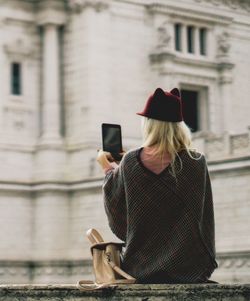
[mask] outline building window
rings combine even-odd
[[[207,32],[208,32],[207,28],[203,27],[200,28],[192,25],[187,25],[180,23],[175,23],[174,26],[175,46],[175,50],[181,52],[197,55],[201,55],[206,56],[207,54]],[[183,46],[183,41],[187,41],[184,44]]]
[[[186,124],[188,125],[192,132],[195,132],[199,130],[200,128],[198,122],[199,122],[198,117],[198,91],[192,90],[183,90],[185,89],[181,90],[181,95],[183,102],[183,117]]]
[[[21,95],[21,64],[16,62],[11,64],[11,94],[14,95]]]
[[[200,50],[200,54],[202,55],[206,55],[206,39],[207,33],[206,28],[200,28],[199,31],[199,38]]]
[[[187,26],[187,47],[188,53],[194,53],[194,27],[192,26]]]
[[[181,41],[181,37],[182,25],[178,23],[176,24],[175,25],[175,48],[177,51],[181,51],[182,50]]]

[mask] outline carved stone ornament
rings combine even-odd
[[[229,8],[234,10],[239,9],[246,11],[250,11],[250,1],[248,0],[195,0],[193,1],[202,3],[200,2],[211,4],[215,6],[220,6],[229,7]]]
[[[218,41],[217,39],[218,43],[218,53],[216,54],[221,55],[228,55],[229,53],[230,48],[231,46],[229,40],[229,34],[228,32],[224,32],[218,36]]]
[[[158,41],[157,48],[161,48],[168,49],[170,47],[171,35],[169,33],[168,29],[165,27],[162,26],[157,29],[158,37]]]
[[[17,39],[10,43],[6,44],[3,46],[4,50],[9,56],[14,57],[18,56],[19,57],[32,57],[34,54],[34,50],[31,45],[29,45],[26,43],[21,39]]]
[[[73,11],[77,13],[79,13],[84,10],[88,6],[93,8],[98,12],[108,8],[109,6],[109,1],[107,0],[106,1],[94,0],[89,1],[87,0],[68,0],[68,7]]]
[[[173,61],[175,55],[171,48],[171,42],[172,38],[167,27],[163,24],[163,25],[157,28],[157,43],[153,51],[152,52],[149,56],[151,63],[160,63],[168,61]]]
[[[250,145],[249,137],[248,133],[245,133],[241,134],[235,135],[231,137],[231,144],[233,149],[236,150],[236,149],[243,150],[247,149]]]

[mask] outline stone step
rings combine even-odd
[[[120,285],[114,287],[93,291],[79,291],[75,285],[59,284],[53,285],[0,285],[0,301],[22,301],[26,300],[33,301],[61,300],[72,301],[81,301],[86,300],[90,301],[101,300],[118,301],[120,300],[127,301],[131,300],[136,301],[161,301],[165,300],[170,301],[239,301],[245,301],[250,300],[250,284],[231,284],[227,285],[223,284],[142,284]]]

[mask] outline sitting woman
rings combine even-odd
[[[121,268],[136,279],[136,283],[192,283],[217,282],[208,280],[213,272],[218,266],[216,260],[214,211],[211,184],[205,156],[191,148],[191,132],[183,120],[182,109],[182,102],[179,91],[176,87],[168,93],[159,88],[149,97],[143,112],[137,114],[143,116],[142,123],[144,141],[141,147],[131,150],[124,155],[119,165],[114,162],[110,153],[100,150],[97,159],[105,173],[103,188],[104,200],[104,205],[110,228],[117,237],[125,242],[125,246],[121,254]]]

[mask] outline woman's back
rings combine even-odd
[[[106,176],[103,187],[105,208],[111,229],[120,239],[127,242],[122,254],[122,268],[136,278],[138,283],[193,283],[206,281],[217,266],[215,259],[214,230],[213,217],[213,208],[211,188],[206,163],[204,155],[198,160],[191,159],[186,150],[182,150],[178,154],[182,164],[176,159],[176,165],[177,175],[176,179],[171,174],[170,164],[158,174],[154,173],[142,163],[140,155],[144,148],[138,148],[126,154],[118,168],[109,171]],[[195,156],[200,156],[199,153],[191,152]],[[181,171],[177,173],[181,165]]]

